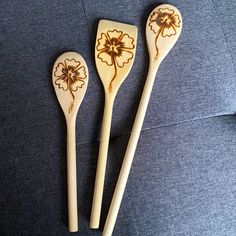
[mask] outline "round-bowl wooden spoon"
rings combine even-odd
[[[77,201],[77,192],[76,169],[76,121],[77,113],[85,94],[87,88],[89,76],[87,66],[85,61],[81,55],[75,52],[67,52],[58,57],[53,67],[52,76],[52,80],[55,91],[59,102],[61,106],[65,116],[67,125],[67,171],[68,193],[68,209],[69,231],[74,232],[78,231],[78,224]]]
[[[149,54],[149,70],[136,116],[123,162],[116,186],[106,221],[103,233],[103,236],[111,236],[113,231],[120,206],[125,189],[135,152],[138,142],[145,115],[148,105],[152,89],[155,79],[158,68],[163,59],[165,58],[171,49],[175,44],[179,37],[182,29],[182,18],[180,13],[178,9],[170,4],[164,4],[157,7],[153,10],[149,16],[146,26],[146,37]]]

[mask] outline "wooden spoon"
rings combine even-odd
[[[149,54],[149,69],[146,81],[133,127],[127,148],[121,169],[112,200],[106,221],[103,233],[103,236],[108,236],[112,235],[113,230],[116,220],[122,199],[130,170],[134,156],[140,134],[146,111],[148,106],[149,100],[156,75],[159,66],[162,61],[174,45],[179,37],[181,32],[182,26],[182,18],[180,13],[176,7],[167,4],[163,4],[155,8],[151,13],[148,19],[146,26],[146,37]]]
[[[53,68],[52,75],[52,80],[55,91],[59,102],[63,110],[66,119],[67,125],[67,170],[68,192],[68,207],[69,229],[70,232],[74,232],[78,231],[78,224],[77,201],[77,194],[76,171],[76,133],[75,135],[76,127],[76,119],[77,113],[85,94],[87,88],[89,76],[87,66],[85,61],[81,55],[75,52],[66,52],[59,57],[56,61]]]
[[[98,27],[95,50],[95,59],[98,72],[103,84],[105,92],[105,104],[102,128],[100,145],[95,184],[91,216],[90,225],[91,228],[99,228],[100,216],[104,184],[106,165],[108,150],[110,131],[112,116],[113,103],[119,88],[127,76],[133,64],[135,55],[137,38],[137,28],[136,26],[105,20],[100,20]]]

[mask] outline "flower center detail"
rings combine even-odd
[[[68,72],[68,77],[72,77],[73,74],[75,74],[71,71]]]
[[[63,68],[61,72],[68,78],[71,78],[69,79],[73,82],[75,82],[78,76],[80,76],[80,74],[76,69],[74,66],[68,66],[67,68]]]
[[[107,39],[105,44],[104,45],[106,49],[107,47],[107,52],[111,57],[115,57],[120,56],[122,55],[122,51],[124,46],[124,43],[120,41],[119,42],[117,38],[111,38],[109,42]]]
[[[171,17],[168,15],[164,15],[166,16],[162,17],[162,23],[167,23],[165,24],[169,26],[172,22]]]

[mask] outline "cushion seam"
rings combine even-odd
[[[178,122],[172,123],[156,126],[154,126],[150,128],[142,129],[141,132],[141,136],[143,132],[149,131],[155,129],[168,127],[177,125],[182,124],[189,123],[202,120],[214,118],[220,117],[224,117],[235,116],[235,114],[221,114],[217,115],[195,118]],[[60,148],[58,148],[49,149],[49,150],[45,152],[31,154],[23,156],[21,156],[20,161],[21,161],[28,158],[36,158],[40,156],[48,154],[52,154],[60,150],[58,149]],[[95,140],[97,141],[90,141],[81,143],[77,143],[76,146],[79,146],[88,144],[92,144],[100,142],[100,140]],[[128,136],[130,135],[130,131],[129,133],[124,134],[110,138],[110,140],[112,139],[116,139],[124,136]],[[14,160],[12,159],[10,160],[6,160],[6,162],[13,162]]]
[[[226,35],[224,31],[224,29],[220,21],[218,16],[218,12],[214,3],[213,0],[210,0],[214,10],[216,14],[216,18],[221,29],[221,31],[225,40],[227,47],[227,49],[229,53],[231,60],[231,64],[234,72],[236,75],[236,68],[235,70],[234,60],[231,52],[229,48],[229,44],[230,44],[228,40],[227,39]]]

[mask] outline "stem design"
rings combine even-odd
[[[114,68],[115,72],[113,77],[111,81],[110,82],[108,90],[110,94],[112,91],[112,84],[115,79],[116,79],[117,73],[117,67],[115,59],[112,57],[113,65],[114,63]]]
[[[157,33],[155,40],[155,41],[156,55],[154,59],[154,61],[157,61],[159,53],[159,50],[157,45],[157,41],[159,36],[163,29],[163,27],[160,27],[160,28]]]
[[[70,114],[70,111],[71,113],[74,107],[74,103],[75,97],[73,93],[70,81],[72,80],[69,79],[68,87],[73,99],[68,110]]]

